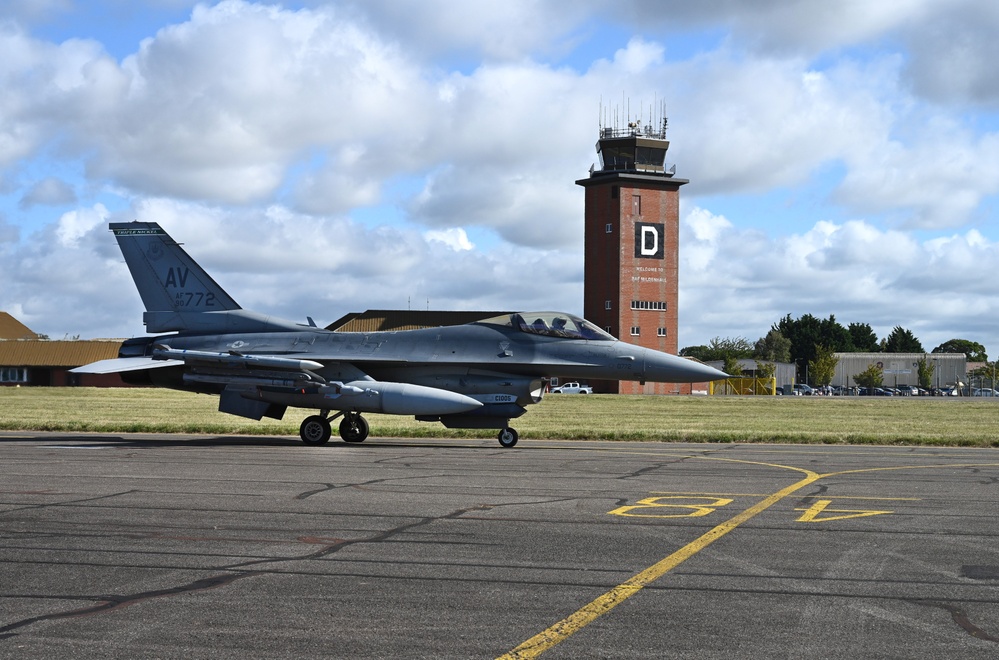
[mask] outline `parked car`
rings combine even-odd
[[[808,396],[813,395],[813,390],[810,386],[801,383],[797,383],[793,385],[794,390],[794,394],[799,395],[806,395]]]
[[[577,382],[566,382],[551,389],[551,393],[574,394],[592,394],[593,392],[592,388],[587,385],[583,385]]]
[[[859,396],[894,396],[893,392],[889,389],[877,387],[875,388],[869,388],[861,387],[859,390]]]

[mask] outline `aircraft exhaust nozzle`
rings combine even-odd
[[[470,411],[482,407],[482,403],[466,395],[441,389],[407,383],[368,381],[354,381],[347,383],[335,383],[319,388],[334,409],[347,409],[362,412],[409,415],[452,415]]]

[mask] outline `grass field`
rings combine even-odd
[[[752,442],[933,445],[999,447],[999,400],[946,398],[784,397],[727,397],[576,395],[550,395],[513,423],[522,439],[541,438],[707,442]],[[283,421],[266,419],[258,422],[217,412],[217,397],[154,389],[30,388],[0,388],[0,430],[19,430],[287,435],[297,436],[299,422],[312,411],[290,408]],[[495,430],[449,430],[436,423],[417,422],[410,417],[367,414],[373,437],[493,437]]]

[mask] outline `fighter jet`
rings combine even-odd
[[[363,442],[370,432],[362,413],[413,415],[417,420],[442,423],[449,428],[499,429],[498,440],[503,447],[513,447],[519,438],[509,421],[526,413],[526,406],[541,402],[547,383],[554,377],[578,380],[599,379],[662,382],[703,382],[725,378],[726,374],[708,366],[662,352],[625,343],[576,315],[552,312],[511,313],[463,325],[412,330],[356,333],[330,331],[317,327],[310,316],[308,326],[244,310],[155,222],[110,223],[145,308],[143,321],[150,336],[125,340],[116,359],[103,360],[72,370],[76,373],[120,373],[125,382],[220,396],[218,411],[258,420],[264,417],[282,419],[288,407],[318,410],[301,422],[300,437],[308,445],[325,444],[332,435],[332,422],[339,419],[339,436],[347,443]]]

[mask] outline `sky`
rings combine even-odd
[[[699,345],[715,337],[760,338],[787,313],[870,324],[881,339],[897,325],[912,331],[928,351],[953,337],[977,341],[998,357],[999,169],[999,4],[970,0],[837,1],[785,0],[573,0],[361,0],[285,2],[150,0],[0,0],[0,309],[51,339],[142,336],[141,304],[107,224],[135,220],[159,222],[244,308],[302,322],[310,315],[321,325],[364,309],[507,310],[583,311],[583,189],[574,182],[588,175],[601,122],[646,118],[664,104],[669,121],[667,164],[690,183],[681,188],[679,346]]]

